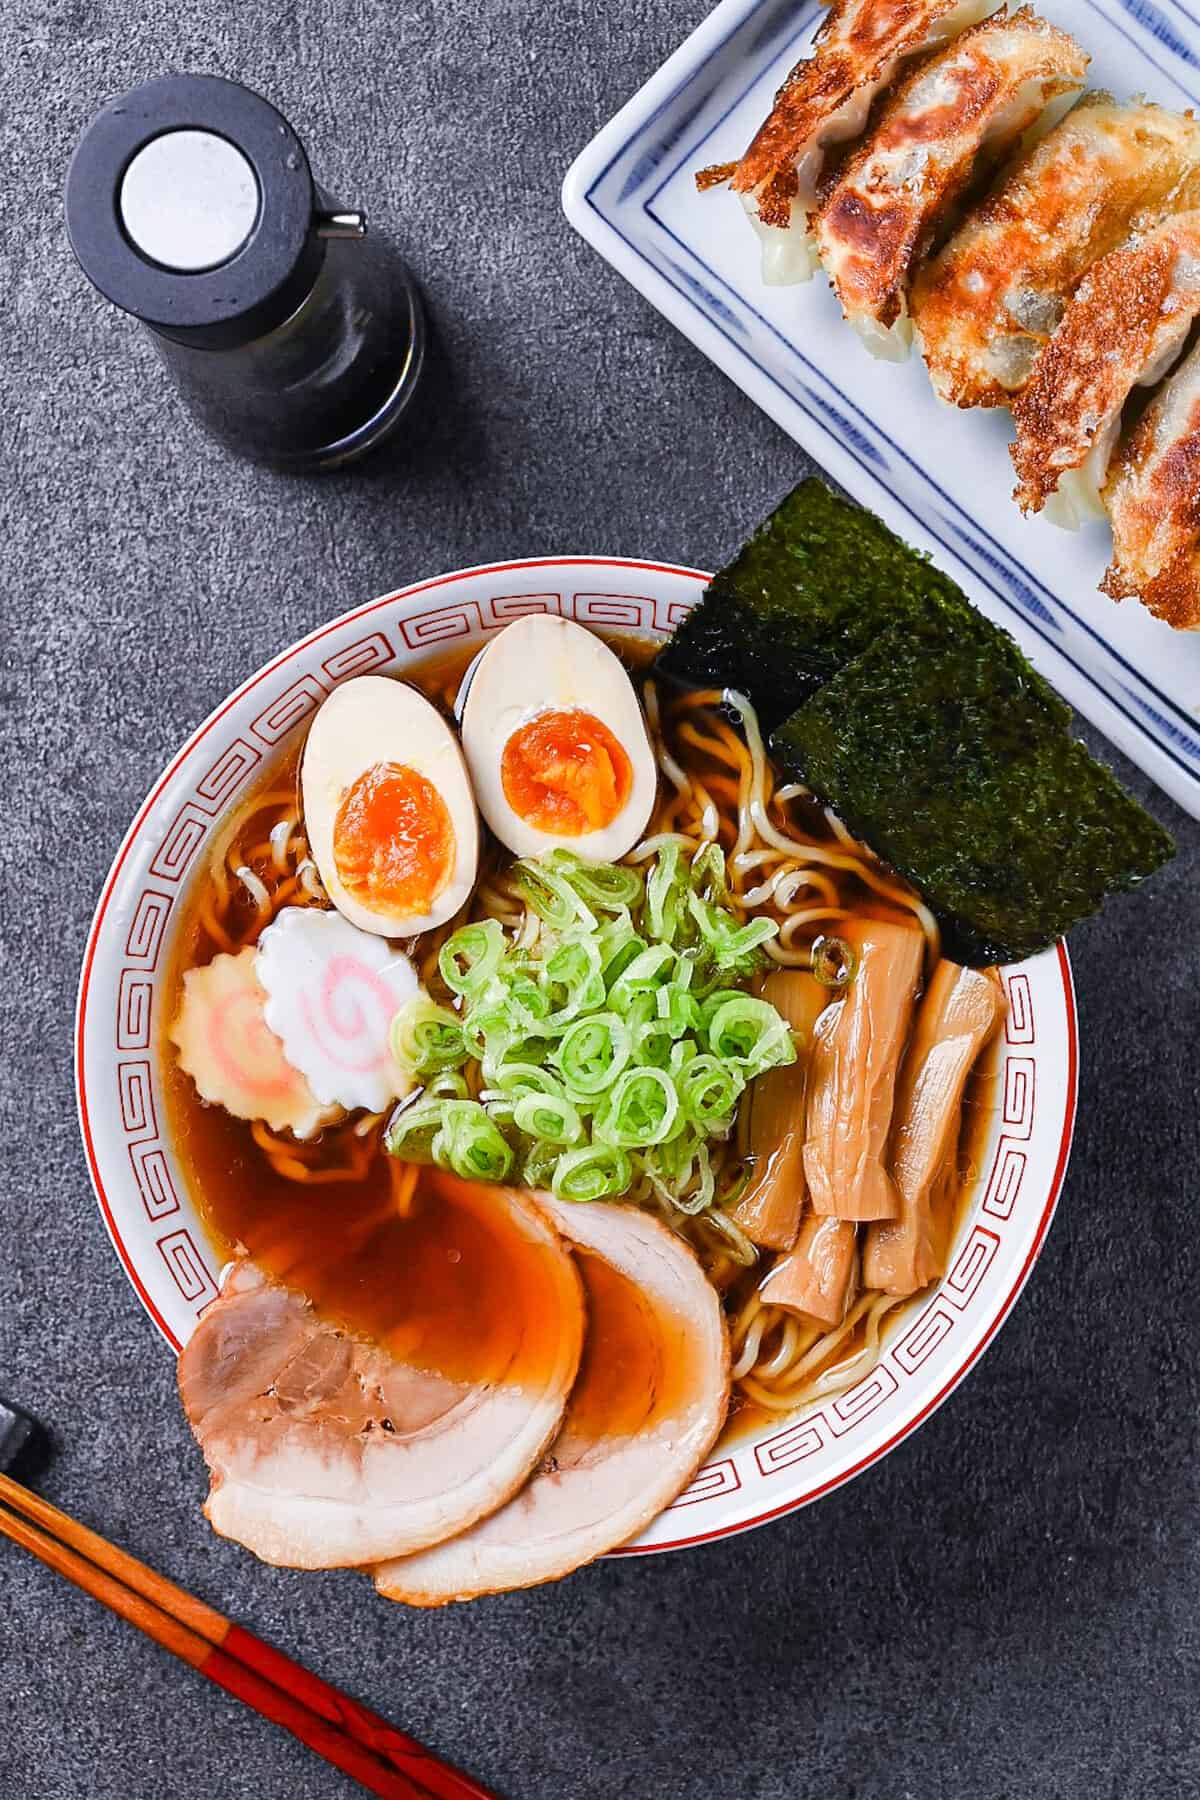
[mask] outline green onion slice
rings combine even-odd
[[[461,1066],[467,1056],[461,1020],[453,1013],[423,995],[417,995],[403,1006],[393,1020],[390,1037],[391,1054],[402,1069],[419,1076]]]
[[[567,1029],[553,1055],[553,1062],[561,1073],[567,1094],[572,1098],[585,1099],[601,1094],[612,1085],[628,1060],[631,1050],[630,1034],[627,1024],[614,1012],[601,1012],[581,1019]]]
[[[553,929],[561,931],[574,924],[582,924],[590,928],[595,928],[596,919],[561,869],[547,858],[539,861],[526,859],[513,865],[513,884],[520,896],[534,913]]]
[[[641,904],[644,894],[644,883],[640,871],[630,866],[586,862],[560,846],[549,853],[542,864],[564,879],[572,890],[590,907],[604,913],[617,913]]]
[[[669,1137],[681,1110],[679,1092],[668,1072],[657,1066],[630,1067],[618,1079],[596,1124],[596,1133],[606,1143],[624,1148],[646,1148],[661,1143]]]
[[[454,932],[442,947],[438,960],[439,971],[448,988],[457,995],[468,996],[480,993],[485,989],[500,966],[506,947],[503,929],[498,920],[491,919],[466,926]]]
[[[632,1179],[632,1164],[624,1151],[616,1146],[593,1145],[565,1152],[555,1163],[551,1184],[554,1195],[561,1200],[584,1202],[615,1197],[627,1191]]]
[[[578,1143],[584,1134],[584,1126],[579,1112],[568,1098],[528,1091],[516,1101],[513,1111],[513,1122],[518,1129],[530,1136],[552,1145],[570,1146]]]
[[[746,1080],[772,1067],[794,1062],[796,1055],[795,1046],[789,1029],[779,1013],[765,1001],[744,995],[724,1001],[712,1016],[707,1032],[709,1049],[715,1057],[738,1068]]]
[[[513,1165],[513,1151],[481,1103],[469,1100],[452,1100],[441,1103],[441,1126],[431,1145],[432,1158],[436,1164],[466,1179],[496,1182],[505,1180]]]
[[[701,1128],[714,1131],[728,1128],[745,1084],[741,1072],[712,1053],[699,1053],[678,1074],[678,1089],[682,1107],[688,1119]]]

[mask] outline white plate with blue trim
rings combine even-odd
[[[1109,529],[1098,521],[1073,534],[1020,514],[1013,499],[1007,414],[948,408],[936,399],[918,355],[902,366],[876,361],[851,331],[822,275],[802,286],[766,288],[760,280],[758,243],[736,199],[724,190],[697,193],[694,172],[741,155],[790,68],[807,49],[824,10],[818,0],[722,0],[713,13],[585,149],[566,176],[563,198],[568,219],[584,237],[852,494],[954,577],[980,608],[1012,632],[1038,667],[1075,706],[1189,812],[1200,818],[1200,634],[1175,633],[1131,600],[1118,605],[1096,590],[1109,556]],[[1049,0],[1039,11],[1073,33],[1092,56],[1088,82],[1124,97],[1138,92],[1173,108],[1200,107],[1200,15],[1175,0]]]

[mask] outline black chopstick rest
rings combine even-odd
[[[47,1434],[37,1419],[0,1397],[0,1471],[14,1475],[26,1472],[46,1459],[49,1447]]]

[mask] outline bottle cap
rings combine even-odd
[[[181,74],[154,79],[105,105],[77,146],[67,177],[66,210],[71,245],[85,274],[108,299],[156,331],[179,341],[213,349],[232,348],[262,336],[292,314],[310,290],[323,259],[325,229],[306,152],[287,120],[265,99],[237,83],[219,77]]]

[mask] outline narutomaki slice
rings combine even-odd
[[[427,1607],[558,1579],[634,1536],[684,1489],[723,1427],[730,1389],[728,1341],[720,1300],[689,1247],[657,1221],[629,1206],[611,1203],[571,1204],[538,1197],[576,1247],[588,1300],[589,1326],[583,1361],[560,1434],[538,1472],[513,1500],[469,1531],[419,1555],[386,1563],[375,1572],[378,1591],[389,1598]]]
[[[857,1291],[859,1264],[857,1228],[852,1221],[810,1213],[805,1217],[793,1248],[775,1263],[760,1288],[762,1302],[791,1310],[826,1327],[840,1325]]]
[[[958,1178],[955,1163],[966,1083],[985,1045],[991,1040],[1005,1013],[1005,997],[998,982],[985,973],[942,960],[937,967],[921,1003],[897,1089],[891,1150],[892,1172],[900,1203],[898,1217],[868,1226],[863,1257],[864,1284],[898,1295],[910,1295],[946,1273]]]
[[[236,954],[219,954],[206,965],[185,971],[180,1008],[168,1031],[182,1069],[191,1077],[202,1100],[245,1120],[262,1120],[273,1130],[288,1130],[303,1141],[342,1115],[340,1106],[321,1103],[301,1071],[288,1061],[282,1042],[267,1025],[265,1015],[267,996],[257,976],[257,950],[249,945]]]
[[[848,989],[819,1019],[809,1065],[807,1121],[804,1166],[815,1213],[856,1221],[895,1217],[900,1203],[885,1161],[897,1071],[908,1034],[922,969],[925,937],[917,926],[856,918],[844,922],[839,931],[854,950],[858,964]]]
[[[754,1082],[749,1094],[749,1150],[754,1161],[752,1178],[732,1217],[755,1245],[785,1251],[795,1242],[805,1197],[803,1159],[806,1071],[810,1042],[819,1015],[829,1003],[832,995],[807,970],[773,970],[763,983],[762,996],[779,1011],[800,1038],[797,1062],[769,1071]]]
[[[558,1430],[578,1366],[585,1322],[582,1287],[573,1258],[553,1222],[530,1198],[507,1189],[478,1187],[437,1174],[431,1180],[452,1185],[454,1206],[485,1213],[497,1256],[513,1261],[513,1292],[526,1311],[490,1363],[470,1372],[441,1373],[401,1318],[385,1344],[372,1341],[319,1316],[306,1296],[269,1279],[250,1261],[237,1264],[179,1360],[179,1384],[185,1410],[213,1477],[206,1513],[215,1529],[274,1565],[309,1568],[354,1566],[412,1552],[460,1531],[505,1502],[527,1478]]]

